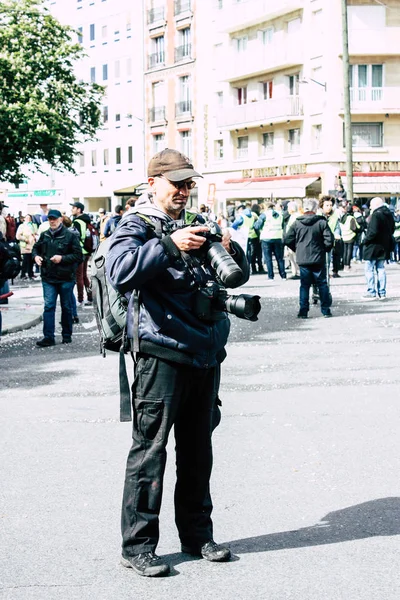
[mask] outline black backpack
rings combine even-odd
[[[16,242],[9,242],[5,241],[1,233],[0,236],[0,279],[2,280],[15,279],[21,271],[21,259],[19,247]]]

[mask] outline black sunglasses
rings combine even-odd
[[[173,185],[176,189],[180,190],[186,187],[190,190],[194,189],[196,185],[196,182],[192,180],[193,181],[187,181],[187,180],[176,182],[169,180],[168,178],[161,174],[156,176],[162,178],[166,180]]]

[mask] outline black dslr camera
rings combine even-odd
[[[241,269],[221,244],[223,234],[218,224],[214,222],[205,223],[209,231],[198,233],[206,238],[206,243],[195,253],[206,262],[215,272],[222,285],[214,281],[209,281],[200,287],[195,297],[194,312],[199,319],[207,321],[216,321],[224,318],[223,312],[228,312],[240,318],[252,321],[256,321],[261,308],[260,297],[243,294],[237,296],[229,295],[225,288],[238,285],[243,275]]]

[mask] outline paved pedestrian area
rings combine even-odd
[[[257,324],[232,319],[232,332],[221,385],[223,419],[214,436],[215,460],[212,484],[216,541],[228,543],[236,558],[230,563],[218,565],[181,555],[173,518],[174,458],[171,438],[161,519],[160,553],[173,567],[172,577],[148,581],[119,566],[119,515],[126,455],[130,444],[130,424],[118,423],[118,357],[100,358],[93,315],[85,308],[71,345],[37,350],[35,343],[41,333],[39,325],[26,332],[4,336],[0,349],[2,376],[0,384],[0,448],[3,458],[0,470],[0,597],[9,600],[126,600],[136,598],[197,600],[210,597],[225,600],[399,600],[398,558],[400,554],[400,440],[399,429],[400,265],[388,265],[388,300],[367,302],[360,299],[366,288],[361,264],[332,283],[334,319],[323,319],[317,306],[311,309],[308,321],[296,319],[299,282],[253,276],[245,292],[262,295],[263,312]]]

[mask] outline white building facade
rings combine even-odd
[[[205,109],[208,115],[208,126],[204,136],[206,146],[204,170],[209,190],[213,190],[218,208],[224,208],[226,203],[274,198],[288,199],[333,192],[341,178],[346,187],[343,111],[342,25],[340,0],[283,0],[278,3],[271,0],[217,0],[213,5],[213,67]],[[395,196],[400,193],[400,4],[395,0],[382,2],[348,0],[350,48],[354,166],[354,189],[356,196],[367,199],[374,195]]]
[[[144,99],[143,76],[143,0],[49,0],[46,4],[49,9],[62,23],[70,25],[77,31],[77,41],[82,44],[87,55],[76,67],[76,74],[81,80],[94,81],[106,88],[101,109],[102,115],[102,125],[96,141],[86,143],[78,148],[76,166],[77,176],[48,170],[46,176],[33,172],[26,184],[20,185],[18,190],[9,189],[8,203],[11,207],[35,212],[39,203],[47,202],[51,206],[70,210],[69,204],[75,201],[82,201],[87,211],[94,212],[102,207],[109,211],[122,199],[114,192],[142,183],[145,177],[144,160]]]

